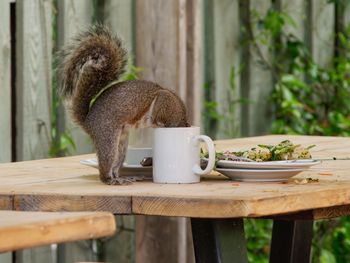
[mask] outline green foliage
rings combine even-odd
[[[61,133],[60,135],[57,135],[57,129],[56,127],[52,127],[51,134],[52,132],[52,138],[56,138],[56,140],[52,140],[49,152],[49,156],[52,157],[63,156],[72,154],[73,153],[71,152],[76,150],[76,145],[70,133],[66,131]]]
[[[212,88],[213,84],[211,83],[205,83],[204,86],[204,91],[205,99],[203,103],[203,109],[202,113],[203,115],[203,119],[204,129],[209,136],[213,138],[217,137],[216,136],[216,129],[217,123],[223,119],[223,117],[218,111],[218,103],[215,99],[211,93]]]
[[[241,133],[238,129],[239,126],[237,120],[237,115],[236,111],[237,109],[237,105],[240,105],[248,102],[242,99],[235,99],[236,89],[237,91],[236,82],[237,76],[241,73],[241,69],[236,69],[235,67],[231,67],[229,79],[229,90],[227,91],[226,98],[227,102],[226,105],[229,105],[228,106],[222,116],[225,121],[226,125],[226,129],[225,134],[228,138],[232,138],[236,137]]]
[[[296,24],[288,14],[271,9],[262,17],[257,11],[252,11],[252,24],[247,26],[245,30],[250,31],[248,44],[252,45],[260,57],[260,62],[262,66],[270,70],[274,78],[275,84],[271,97],[271,103],[275,113],[275,119],[272,125],[272,132],[283,134],[297,134],[343,136],[350,136],[350,25],[341,32],[337,32],[337,41],[336,54],[328,67],[323,67],[314,60],[306,44],[295,36],[286,30],[286,26],[294,28]],[[317,221],[314,226],[313,252],[312,261],[321,263],[350,262],[350,217],[344,217],[340,219]],[[252,220],[248,222],[246,230],[248,238],[249,262],[267,262],[269,249],[265,249],[270,239],[271,225]],[[261,45],[268,45],[269,50],[274,57],[274,61],[269,61],[264,58],[260,49]],[[328,4],[342,4],[342,0],[337,1],[333,0]],[[252,27],[256,32],[252,33]],[[258,236],[260,241],[256,240]]]
[[[261,62],[270,69],[275,79],[276,83],[272,96],[272,103],[275,108],[275,120],[272,126],[272,132],[276,133],[299,134],[343,136],[350,136],[350,70],[350,44],[349,40],[350,26],[343,32],[339,32],[337,36],[340,44],[337,48],[338,56],[335,56],[331,64],[324,67],[317,64],[312,57],[306,45],[294,35],[285,31],[285,26],[295,27],[295,23],[287,14],[270,9],[265,16],[257,20],[259,32],[251,41],[255,43],[256,48],[267,43],[267,39],[272,39],[269,49],[275,54],[273,62],[266,61],[264,57],[260,56]]]
[[[246,219],[244,222],[245,230],[247,238],[248,261],[252,263],[268,263],[268,255],[270,251],[270,241],[272,229],[272,220],[264,220]]]
[[[129,59],[129,63],[128,63],[126,72],[125,72],[121,78],[122,81],[135,80],[139,78],[138,75],[139,73],[143,71],[144,70],[140,67],[137,67],[131,63],[131,59]]]
[[[236,69],[235,67],[231,67],[229,79],[229,88],[225,95],[227,103],[224,104],[229,106],[221,113],[219,112],[218,107],[219,103],[212,97],[216,97],[209,93],[212,89],[213,84],[206,83],[204,86],[204,91],[206,95],[203,104],[203,116],[204,128],[207,134],[209,134],[211,138],[216,138],[216,128],[220,122],[224,122],[226,129],[224,135],[230,138],[237,137],[239,134],[236,110],[238,104],[250,103],[250,101],[242,99],[236,99],[235,96],[237,88],[236,83],[237,76],[239,76],[241,69]]]

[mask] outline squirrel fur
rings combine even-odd
[[[107,184],[122,184],[128,182],[128,179],[119,176],[119,170],[123,164],[127,149],[128,141],[128,128],[133,127],[189,127],[185,105],[175,93],[152,82],[143,80],[121,81],[104,90],[97,98],[91,108],[89,106],[91,101],[105,87],[113,81],[118,80],[125,71],[127,60],[127,52],[122,46],[120,38],[112,35],[107,28],[101,25],[97,25],[82,33],[61,50],[61,64],[60,68],[62,80],[59,90],[62,97],[69,100],[69,105],[72,117],[90,136],[95,146],[99,164],[100,179]]]

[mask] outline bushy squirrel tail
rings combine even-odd
[[[124,72],[127,61],[127,51],[121,46],[121,41],[117,36],[113,36],[107,28],[101,25],[95,25],[85,32],[81,33],[60,51],[60,70],[62,82],[59,87],[59,91],[60,95],[67,99],[71,99],[71,108],[73,117],[79,124],[83,123],[89,111],[89,105],[91,100],[107,85],[111,82],[119,79]]]

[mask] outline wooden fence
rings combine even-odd
[[[345,0],[342,8],[325,0],[161,0],[0,0],[0,162],[28,160],[47,157],[50,146],[60,132],[69,131],[77,146],[73,154],[92,152],[93,148],[88,138],[70,120],[62,107],[53,112],[53,94],[55,86],[54,53],[75,34],[95,22],[105,23],[122,37],[136,65],[143,68],[141,78],[152,80],[176,91],[187,105],[192,122],[197,125],[206,124],[207,133],[217,138],[267,133],[273,116],[268,98],[275,82],[270,71],[260,65],[258,55],[253,47],[243,41],[242,27],[250,23],[252,11],[264,15],[271,7],[286,12],[296,21],[296,26],[287,29],[305,42],[311,50],[313,58],[322,66],[328,66],[334,53],[335,30],[350,21],[350,3]],[[111,239],[44,247],[18,252],[14,258],[11,254],[0,255],[0,263],[17,262],[69,262],[89,260],[104,260],[112,262],[193,262],[193,253],[188,222],[184,219],[149,217],[136,217],[136,225],[134,217],[117,217],[123,230]],[[217,114],[225,116],[224,121],[209,119],[204,123],[201,113],[208,101],[217,101]],[[274,60],[266,45],[261,45],[260,50],[267,60]],[[252,102],[247,104],[233,104],[240,97]],[[236,71],[236,77],[230,82],[233,67]],[[55,128],[56,135],[51,131]],[[136,227],[136,237],[133,231]]]

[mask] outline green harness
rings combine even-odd
[[[119,80],[115,80],[111,82],[98,92],[91,100],[89,104],[89,111],[95,102],[103,93],[104,92],[108,89],[114,85],[120,83],[118,82],[122,82]]]

